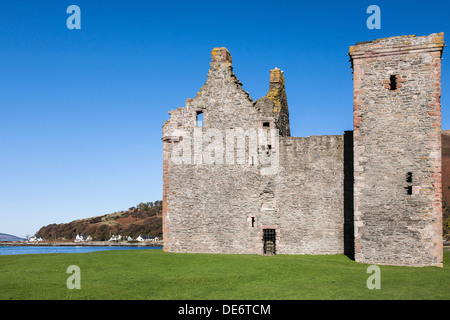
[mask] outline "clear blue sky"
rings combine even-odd
[[[206,79],[212,47],[226,46],[232,54],[235,74],[254,100],[267,93],[270,68],[277,67],[285,71],[292,136],[339,134],[352,129],[352,76],[347,54],[349,46],[358,42],[399,35],[426,35],[450,30],[450,1],[237,1],[150,1],[56,0],[24,1],[18,0],[1,3],[0,16],[0,232],[22,236],[34,234],[41,226],[124,210],[138,203],[162,199],[162,155],[161,128],[169,110],[184,106],[186,98],[193,98]],[[450,94],[449,86],[450,66],[444,53],[442,80],[443,129],[450,129],[448,106]],[[373,3],[381,8],[381,30],[370,30],[366,27],[367,7]],[[68,30],[66,8],[73,3],[81,8],[81,30]]]

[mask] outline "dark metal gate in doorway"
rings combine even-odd
[[[276,230],[274,229],[263,229],[263,238],[264,250],[264,254],[270,255],[274,255],[276,251]]]

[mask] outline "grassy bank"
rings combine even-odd
[[[343,255],[323,256],[290,256],[286,255],[272,256],[196,254],[176,254],[164,253],[158,250],[141,250],[123,251],[119,250],[88,253],[0,256],[0,299],[171,299],[361,299],[450,299],[450,252],[444,252],[444,268],[430,267],[420,268],[381,266],[381,289],[368,290],[366,282],[370,274],[366,273],[368,265],[356,263]],[[69,276],[66,272],[69,265],[78,265],[81,271],[81,289],[68,290],[66,283]]]

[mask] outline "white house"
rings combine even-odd
[[[78,234],[77,235],[74,241],[75,242],[85,242],[92,241],[92,237],[88,235]]]
[[[113,241],[117,242],[121,240],[122,236],[121,238],[121,235],[112,235],[110,239],[107,241]]]
[[[152,236],[144,236],[138,235],[140,236],[136,238],[136,240],[142,242],[153,241],[157,241],[160,240],[156,237]]]
[[[28,242],[32,242],[34,243],[41,242],[44,240],[40,237],[39,237],[33,236],[35,237],[30,237],[28,240]]]

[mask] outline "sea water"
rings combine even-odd
[[[7,255],[30,254],[35,254],[58,253],[82,253],[98,251],[111,250],[138,250],[159,249],[163,248],[159,246],[0,246],[0,255]]]

